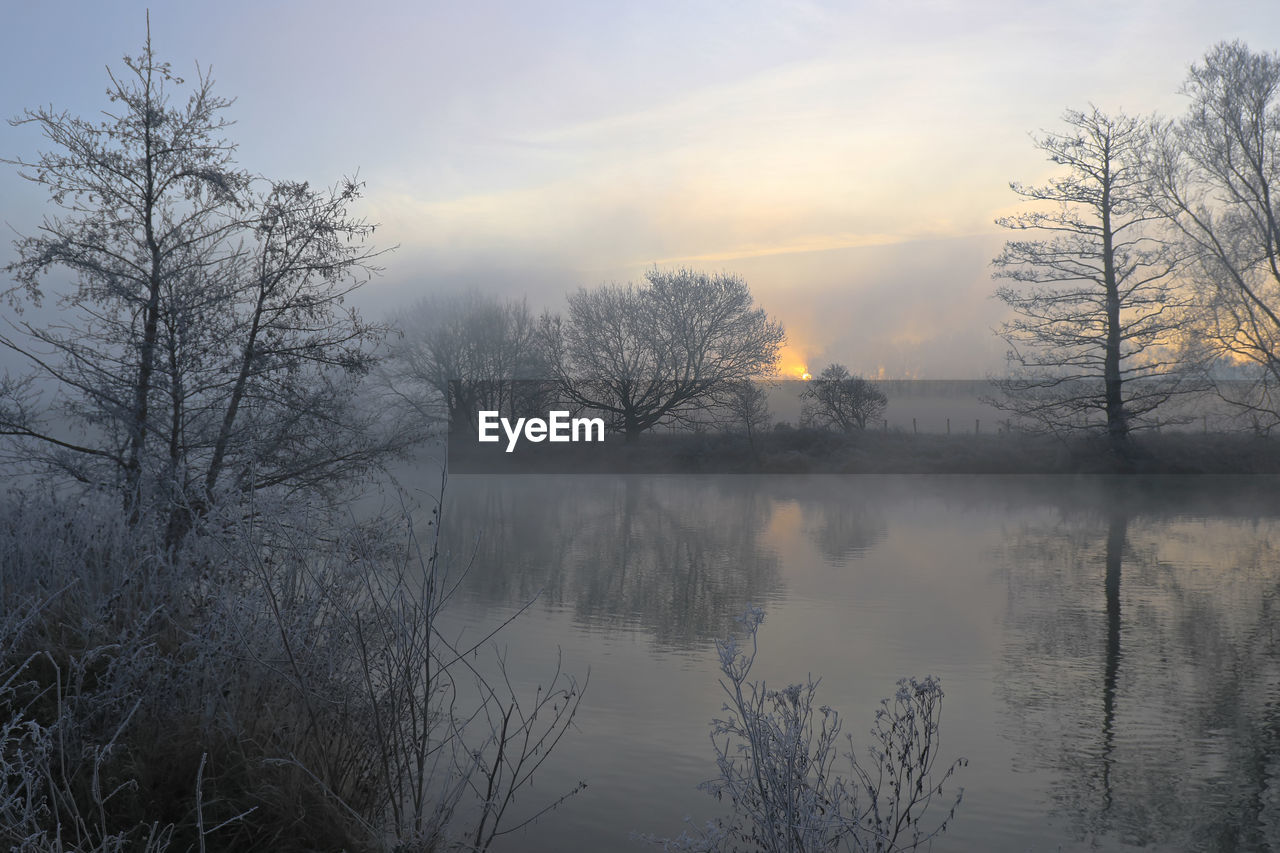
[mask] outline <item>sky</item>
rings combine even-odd
[[[993,219],[1020,209],[1008,182],[1041,182],[1054,173],[1030,135],[1058,129],[1068,107],[1177,114],[1186,70],[1219,40],[1242,39],[1254,50],[1280,50],[1280,4],[1258,2],[793,2],[369,2],[232,2],[154,3],[150,8],[153,48],[183,76],[211,70],[218,94],[237,99],[228,112],[241,166],[269,177],[329,184],[355,173],[368,185],[360,213],[379,224],[375,244],[396,247],[358,300],[367,316],[385,318],[426,293],[470,289],[528,298],[531,307],[561,309],[566,293],[612,281],[639,281],[652,265],[734,273],[746,278],[758,303],[789,330],[784,371],[841,361],[856,372],[890,378],[977,378],[1002,369],[1005,346],[992,331],[1004,317],[989,266],[1005,238]],[[146,3],[2,2],[0,112],[8,118],[41,104],[89,117],[106,106],[106,69],[137,53],[145,37]],[[0,165],[0,264],[12,259],[12,235],[31,233],[51,208],[41,191]],[[34,157],[44,142],[31,127],[0,127],[0,158]]]

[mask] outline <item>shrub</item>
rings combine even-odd
[[[757,653],[757,635],[764,613],[753,606],[742,617],[749,648],[737,637],[718,644],[726,717],[713,721],[711,732],[720,776],[699,786],[733,809],[730,815],[673,839],[652,839],[669,851],[708,851],[741,850],[794,853],[843,850],[883,852],[913,850],[945,830],[962,798],[961,788],[943,818],[926,824],[926,813],[935,800],[944,796],[944,785],[966,761],[960,758],[935,776],[942,694],[937,678],[901,679],[894,697],[881,702],[865,759],[858,759],[851,736],[843,739],[847,751],[840,752],[842,723],[836,710],[816,704],[817,680],[770,691],[764,683],[747,681]],[[844,775],[836,771],[841,762],[848,767]]]

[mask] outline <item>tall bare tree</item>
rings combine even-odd
[[[354,400],[357,381],[370,367],[383,329],[365,322],[342,301],[373,274],[375,252],[365,244],[374,227],[350,214],[362,185],[347,179],[328,190],[252,177],[235,164],[223,114],[231,101],[213,95],[210,76],[200,73],[183,99],[172,95],[187,84],[154,55],[149,36],[140,56],[125,59],[126,74],[110,74],[110,107],[97,122],[41,107],[12,122],[39,128],[50,147],[35,159],[10,161],[25,178],[47,189],[59,213],[46,217],[36,233],[16,240],[17,259],[6,268],[18,284],[6,294],[16,309],[59,291],[60,320],[42,325],[16,317],[0,344],[26,357],[33,375],[7,383],[0,404],[0,432],[21,441],[21,454],[86,483],[118,489],[133,521],[150,508],[168,520],[172,540],[180,539],[220,492],[322,487],[375,461],[389,446]],[[45,416],[62,412],[63,429]]]
[[[1176,392],[1185,389],[1178,313],[1188,304],[1173,282],[1179,254],[1159,236],[1160,212],[1149,201],[1139,160],[1147,129],[1144,121],[1123,115],[1108,115],[1095,108],[1064,113],[1065,131],[1046,133],[1033,141],[1064,172],[1040,187],[1011,182],[1014,192],[1037,205],[1032,211],[997,220],[1002,227],[1036,236],[1009,241],[994,262],[995,276],[1015,283],[998,289],[996,294],[1016,315],[999,330],[1009,346],[1010,376],[997,382],[1004,396],[991,402],[1051,431],[1103,429],[1115,449],[1123,449],[1133,428],[1156,421],[1154,412]]]
[[[1192,66],[1183,88],[1191,103],[1185,117],[1156,126],[1148,162],[1156,204],[1196,254],[1195,274],[1205,321],[1204,336],[1227,363],[1253,365],[1256,385],[1242,396],[1222,388],[1225,398],[1261,416],[1269,428],[1280,421],[1280,309],[1280,53],[1256,53],[1239,41],[1215,45],[1200,64]]]
[[[704,408],[723,403],[740,382],[773,374],[785,335],[782,326],[756,307],[745,280],[730,274],[710,275],[686,269],[663,271],[656,268],[647,272],[645,285],[606,285],[594,290],[582,289],[568,297],[568,312],[563,318],[544,315],[541,327],[551,367],[562,395],[577,405],[603,413],[612,429],[623,432],[628,443],[658,423],[679,421]]]

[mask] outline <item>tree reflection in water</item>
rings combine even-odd
[[[706,645],[734,631],[734,617],[749,604],[762,604],[782,593],[779,557],[766,539],[778,506],[797,505],[805,536],[811,536],[826,559],[839,566],[875,547],[886,536],[887,522],[873,495],[850,489],[842,478],[688,477],[641,476],[637,477],[454,477],[447,487],[446,528],[454,562],[473,564],[465,589],[487,602],[522,603],[537,595],[544,605],[571,608],[582,625],[595,629],[607,628],[621,619],[646,631],[660,644],[678,648]]]
[[[623,477],[509,478],[467,477],[450,482],[448,531],[451,543],[465,542],[474,549],[474,563],[466,588],[487,601],[523,602],[538,594],[545,605],[571,608],[580,624],[593,629],[606,629],[620,619],[647,632],[661,645],[682,648],[707,644],[733,629],[733,617],[749,603],[769,600],[781,585],[777,555],[761,542],[773,505],[747,478],[731,483],[679,478],[679,488],[670,488],[670,477]]]
[[[888,524],[883,510],[874,491],[863,493],[850,489],[838,478],[824,478],[815,483],[807,484],[803,492],[793,496],[801,504],[808,522],[806,528],[826,560],[836,566],[843,566],[866,553],[884,540],[888,532]],[[825,487],[843,487],[834,493]]]
[[[1252,504],[1228,495],[1208,513],[1204,504],[1206,481],[1191,486],[1197,494],[1180,503],[1176,494],[1152,495],[1143,486],[1101,481],[1091,501],[1078,491],[1063,499],[1054,522],[1026,526],[1011,534],[1002,560],[1010,595],[1002,684],[1011,720],[1007,730],[1036,768],[1050,773],[1056,816],[1082,841],[1214,851],[1256,850],[1280,847],[1280,643],[1274,625],[1280,570],[1276,501],[1267,495]]]

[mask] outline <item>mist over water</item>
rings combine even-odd
[[[546,680],[560,655],[567,672],[591,678],[576,724],[520,807],[533,810],[585,779],[589,788],[529,830],[507,839],[506,850],[561,850],[568,837],[581,849],[644,849],[629,833],[678,834],[686,815],[698,822],[720,813],[720,805],[695,787],[715,773],[707,723],[721,711],[714,641],[734,630],[734,617],[750,602],[766,609],[756,676],[777,687],[821,675],[819,700],[842,711],[845,732],[864,745],[876,708],[902,675],[939,675],[945,691],[941,760],[970,759],[954,781],[966,790],[955,821],[933,850],[1260,850],[1280,840],[1280,644],[1272,627],[1280,580],[1280,498],[1273,478],[650,476],[467,477],[453,477],[447,487],[444,542],[456,566],[471,563],[448,628],[474,638],[537,595],[536,603],[499,635],[511,670],[529,690]]]

